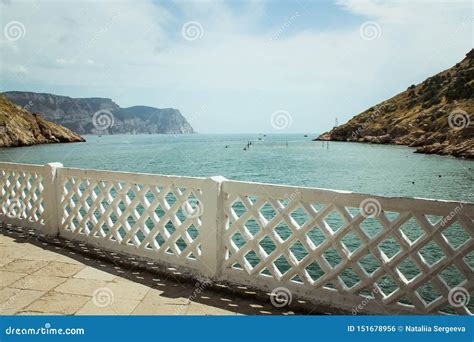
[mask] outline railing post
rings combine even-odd
[[[204,276],[211,278],[217,278],[220,274],[222,262],[224,258],[223,251],[224,214],[223,209],[223,195],[221,191],[222,182],[226,180],[224,177],[216,176],[205,179],[203,184],[202,191],[202,208],[203,212],[202,219],[202,228],[200,234],[202,255],[201,259],[203,263],[202,271]]]
[[[58,183],[58,169],[64,166],[60,163],[49,163],[44,166],[45,170],[44,187],[43,195],[44,197],[44,216],[45,226],[44,233],[49,237],[56,237],[59,233],[59,201],[60,199],[58,191],[59,188]]]

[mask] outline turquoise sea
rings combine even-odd
[[[446,156],[415,154],[413,149],[408,147],[337,142],[324,143],[311,141],[311,135],[295,134],[268,135],[248,134],[218,135],[198,134],[194,135],[140,135],[86,136],[87,143],[38,145],[30,147],[0,149],[0,161],[34,163],[60,162],[67,166],[73,167],[192,176],[210,176],[221,175],[231,179],[317,187],[391,196],[412,196],[474,202],[474,162]],[[243,150],[249,140],[253,143],[249,150]]]
[[[230,179],[305,186],[352,191],[379,195],[419,197],[474,202],[474,162],[446,156],[415,154],[414,149],[402,146],[377,145],[337,142],[324,143],[311,141],[312,135],[306,137],[302,134],[269,134],[265,136],[257,134],[225,135],[198,134],[194,135],[136,135],[86,136],[87,143],[39,145],[30,147],[0,149],[0,161],[42,164],[50,162],[59,162],[71,167],[190,176],[213,176],[220,175]],[[461,227],[454,226],[445,233],[449,240],[456,245],[462,244],[469,236]],[[460,283],[464,278],[454,266],[444,269],[442,277],[453,287]],[[428,262],[434,263],[444,256],[435,243],[423,249],[421,253]],[[409,280],[419,273],[411,260],[407,259],[398,268]],[[437,292],[429,283],[425,283],[417,292],[428,302],[436,298]],[[400,250],[393,238],[384,241],[380,247],[389,258]],[[410,238],[416,238],[421,231],[412,221],[405,226],[404,231]],[[370,273],[379,266],[375,260],[367,259],[360,261],[365,270]],[[342,259],[335,251],[329,251],[324,255],[333,267]],[[342,241],[352,251],[360,245],[355,237],[347,236]],[[357,275],[347,272],[341,275],[345,283],[350,286],[358,281]],[[379,283],[389,294],[397,286],[389,279],[381,279]],[[375,219],[366,219],[364,228],[367,232],[376,233],[377,223]],[[315,280],[324,273],[316,264],[306,270]],[[295,244],[292,251],[299,260],[306,255],[304,247]],[[324,238],[320,232],[314,231],[309,236],[317,246]],[[278,268],[284,272],[289,266],[287,260],[278,258],[276,262]],[[261,246],[270,253],[274,247],[272,241],[262,240]],[[342,221],[337,217],[328,217],[330,226],[340,226]],[[248,259],[253,266],[258,263],[260,257],[249,252]],[[465,260],[474,268],[474,253],[470,253]],[[248,222],[248,229],[253,232],[259,228],[255,222]],[[235,236],[233,241],[238,245],[244,243],[243,237]],[[283,226],[280,236],[284,237],[288,233]],[[296,212],[295,220],[304,219],[302,211],[300,218]],[[271,208],[265,215],[273,215]],[[249,141],[252,145],[244,150]],[[236,211],[244,209],[237,206]]]

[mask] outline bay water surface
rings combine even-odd
[[[36,145],[29,147],[0,149],[0,161],[43,164],[49,162],[60,162],[69,167],[153,173],[188,176],[223,176],[229,179],[316,187],[391,196],[409,196],[474,202],[474,162],[446,156],[415,154],[413,147],[337,142],[324,143],[311,141],[311,136],[305,137],[301,134],[262,135],[254,134],[213,135],[197,134],[193,135],[122,135],[86,136],[86,143]],[[249,140],[253,143],[249,149],[243,150]]]

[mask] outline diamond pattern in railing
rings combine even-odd
[[[151,184],[136,182],[125,177],[121,180],[106,180],[96,177],[90,177],[76,176],[69,171],[67,175],[60,175],[61,202],[60,206],[61,226],[60,230],[70,238],[80,238],[94,241],[99,244],[108,245],[112,244],[119,248],[124,245],[128,251],[154,257],[180,261],[189,266],[201,257],[201,245],[199,235],[202,222],[202,190],[198,187],[180,187],[171,183]]]
[[[289,201],[285,198],[272,195],[272,186],[259,184],[260,193],[256,190],[252,196],[245,192],[231,191],[225,193],[224,211],[226,215],[223,274],[232,280],[246,278],[250,282],[267,284],[269,289],[278,284],[305,293],[318,289],[327,293],[331,299],[335,292],[350,298],[356,304],[359,298],[373,298],[390,313],[409,308],[412,312],[429,313],[443,312],[465,314],[473,311],[472,303],[459,307],[452,307],[448,300],[449,291],[460,284],[470,292],[474,286],[472,268],[473,256],[473,220],[464,213],[446,211],[444,216],[436,217],[413,209],[401,202],[399,212],[382,210],[376,217],[367,217],[349,201],[344,206],[344,196],[338,196],[337,202],[316,202],[304,201],[299,197]]]
[[[23,171],[11,169],[0,169],[0,216],[5,216],[11,219],[39,224],[44,224],[44,220],[43,216],[44,208],[43,195],[44,183],[43,175],[39,173],[31,171]]]

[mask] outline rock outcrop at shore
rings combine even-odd
[[[451,155],[458,157],[474,159],[474,118],[472,114],[474,110],[474,48],[466,56],[462,61],[451,68],[431,77],[417,85],[412,85],[405,91],[357,115],[348,122],[333,129],[319,136],[316,140],[327,140],[407,145],[416,148],[416,153]]]
[[[9,100],[20,106],[29,108],[30,111],[38,112],[46,119],[61,125],[79,134],[124,134],[128,133],[135,134],[141,133],[152,134],[193,134],[194,130],[179,110],[171,108],[159,108],[144,106],[137,106],[122,108],[109,98],[74,98],[44,93],[12,91],[3,93]]]
[[[0,96],[0,147],[26,146],[30,145],[52,143],[80,142],[85,141],[82,137],[72,132],[68,129],[59,125],[43,119],[39,114],[31,113],[24,109],[12,103],[2,96]]]

